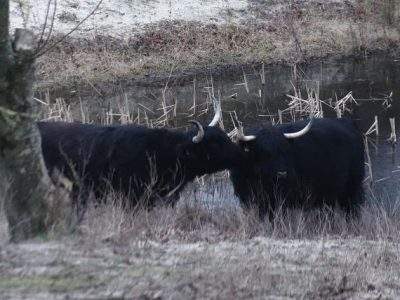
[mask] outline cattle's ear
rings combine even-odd
[[[248,141],[244,140],[240,140],[239,139],[238,144],[242,150],[243,149],[246,152],[250,152],[252,147],[251,147],[254,142],[254,140],[250,140]]]

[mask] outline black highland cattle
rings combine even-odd
[[[150,208],[159,200],[173,205],[177,201],[179,193],[188,182],[192,181],[195,177],[229,168],[235,167],[237,162],[237,156],[241,155],[241,151],[216,124],[222,111],[218,111],[209,126],[204,126],[193,120],[195,127],[187,132],[169,129],[154,129],[132,125],[119,125],[111,126],[58,122],[39,122],[38,126],[42,137],[42,149],[45,163],[51,175],[56,169],[73,182],[73,201],[84,208],[91,190],[97,198],[101,199],[110,187],[125,194],[130,200],[126,204],[131,207],[135,206],[146,197],[146,202],[140,203]]]
[[[268,215],[272,219],[277,209],[282,208],[302,208],[307,209],[325,206],[341,208],[348,215],[358,215],[360,207],[363,202],[363,194],[362,183],[364,176],[364,146],[362,136],[352,120],[346,119],[325,118],[280,125],[258,128],[249,131],[246,137],[242,132],[238,134],[239,144],[245,154],[247,162],[231,170],[231,178],[236,194],[245,208],[254,207],[258,209],[261,219]]]

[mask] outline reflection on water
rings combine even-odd
[[[104,116],[108,113],[107,122],[118,120],[123,114],[128,115],[131,121],[158,126],[186,127],[188,120],[195,118],[205,122],[211,120],[212,108],[210,98],[212,94],[221,99],[224,112],[224,124],[227,129],[231,128],[230,112],[235,112],[246,127],[278,119],[276,111],[286,109],[289,101],[288,94],[293,95],[294,87],[300,88],[303,94],[306,87],[318,90],[320,99],[328,101],[342,98],[351,91],[358,104],[351,107],[345,114],[355,120],[364,133],[374,121],[374,115],[378,116],[380,137],[371,137],[370,152],[376,194],[387,193],[393,198],[397,193],[397,186],[400,180],[400,172],[399,147],[394,148],[385,141],[390,135],[389,117],[396,117],[400,129],[400,122],[398,118],[400,111],[400,61],[385,55],[376,55],[364,59],[334,59],[313,62],[295,67],[284,65],[265,66],[264,71],[262,67],[247,68],[236,74],[226,74],[215,76],[199,77],[181,84],[172,80],[166,81],[165,86],[153,87],[130,86],[126,83],[119,86],[115,91],[104,97],[99,97],[97,92],[93,91],[93,96],[76,96],[69,99],[70,103],[79,103],[71,106],[71,112],[75,119],[81,120],[83,113],[89,121],[104,122]],[[324,105],[324,116],[335,116],[335,112]],[[284,121],[290,121],[290,115],[283,115]]]

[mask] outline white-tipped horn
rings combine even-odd
[[[288,139],[294,139],[302,136],[306,134],[311,129],[313,122],[313,120],[315,119],[311,118],[310,122],[301,130],[297,132],[291,133],[284,133],[284,136]]]
[[[254,135],[247,135],[249,136],[244,135],[243,131],[243,127],[239,127],[241,128],[237,128],[237,139],[240,141],[242,141],[246,142],[251,141],[256,139],[256,136]]]
[[[218,123],[222,116],[221,104],[220,106],[219,102],[216,106],[216,111],[214,116],[211,122],[210,122],[208,126],[213,127]]]
[[[190,121],[190,123],[194,124],[198,128],[198,132],[197,135],[192,138],[193,143],[197,143],[201,142],[204,137],[204,130],[201,124],[197,121]]]
[[[240,140],[246,142],[251,141],[256,139],[256,136],[252,135],[248,135],[248,136],[243,135],[243,136],[239,138]]]

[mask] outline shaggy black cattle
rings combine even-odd
[[[237,156],[241,155],[241,151],[216,124],[221,114],[220,110],[208,126],[203,127],[200,123],[193,121],[195,128],[187,132],[169,129],[154,129],[131,125],[102,126],[98,125],[57,122],[39,122],[38,126],[42,137],[42,149],[45,163],[50,173],[57,169],[73,182],[73,199],[77,203],[78,196],[81,204],[85,205],[90,191],[94,192],[96,198],[101,199],[110,187],[125,194],[130,200],[128,204],[132,208],[139,202],[151,208],[158,199],[171,204],[175,203],[182,188],[196,177],[236,166]]]
[[[362,183],[364,176],[364,148],[362,136],[351,120],[345,118],[341,119],[326,118],[300,122],[260,128],[249,131],[250,136],[244,136],[242,132],[238,134],[239,144],[246,154],[246,160],[245,167],[233,168],[231,172],[231,178],[236,193],[244,207],[257,207],[262,218],[268,214],[271,219],[278,208],[316,208],[326,205],[331,207],[337,206],[350,215],[358,215],[359,209],[363,201]]]

